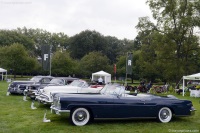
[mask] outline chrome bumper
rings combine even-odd
[[[52,103],[54,101],[48,100],[45,98],[39,97],[41,96],[36,96],[36,98],[34,98],[40,102],[45,103]]]
[[[57,113],[55,114],[64,113],[70,113],[70,110],[61,110],[57,108],[53,105],[50,107],[50,109],[55,111]]]
[[[194,115],[196,110],[193,106],[190,110],[190,114],[193,115]]]
[[[8,88],[8,92],[12,93],[23,94],[24,92],[25,91],[18,88]]]

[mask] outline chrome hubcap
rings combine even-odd
[[[81,111],[78,111],[75,116],[75,120],[79,122],[84,121],[85,120],[87,116],[85,112]]]
[[[167,119],[169,116],[169,112],[167,110],[163,110],[161,113],[161,118],[163,119]]]
[[[84,114],[78,114],[78,119],[81,120],[84,118],[83,115]]]

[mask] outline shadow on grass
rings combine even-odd
[[[133,125],[131,124],[148,125],[154,123],[156,125],[164,124],[160,122],[155,118],[149,119],[144,119],[134,118],[132,119],[95,119],[92,121],[91,121],[86,125],[99,125],[97,126],[104,125]],[[60,125],[67,125],[72,126],[70,122],[70,115],[68,114],[60,114],[62,115],[50,114],[52,115],[48,118],[50,118],[52,122]],[[180,117],[175,117],[169,122],[173,124],[184,122],[182,123],[188,123],[190,120]]]

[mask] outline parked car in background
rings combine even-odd
[[[132,95],[125,93],[125,86],[108,86],[102,89],[99,94],[58,94],[54,95],[53,99],[53,103],[51,107],[52,111],[57,114],[64,113],[70,113],[70,120],[73,125],[79,126],[83,126],[87,124],[91,120],[95,119],[99,119],[106,118],[104,119],[123,118],[157,118],[160,122],[165,123],[170,122],[173,116],[189,116],[194,114],[195,110],[191,101],[187,100],[180,100],[174,96],[170,95],[166,96],[160,96],[149,94],[139,94],[135,93]]]
[[[65,77],[57,77],[53,78],[48,84],[39,83],[27,85],[26,89],[24,91],[25,95],[26,95],[31,98],[34,99],[38,94],[39,96],[39,91],[42,91],[43,88],[47,86],[61,86],[68,85],[73,81],[78,79],[79,78]]]
[[[11,94],[23,94],[25,89],[27,88],[25,87],[35,84],[44,84],[46,85],[50,83],[50,81],[54,78],[51,76],[36,76],[32,77],[29,81],[12,81],[8,86],[8,92]]]
[[[52,95],[55,93],[99,93],[100,91],[103,87],[104,86],[101,86],[97,85],[99,86],[94,85],[90,86],[85,80],[82,80],[78,79],[80,80],[75,80],[70,84],[66,86],[50,86],[44,87],[44,88],[40,93],[37,97],[36,95],[36,100],[37,100],[43,103],[52,103]]]

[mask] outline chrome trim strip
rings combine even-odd
[[[53,106],[52,106],[49,108],[55,111],[60,113],[65,112],[69,113],[71,111],[69,110],[61,110]]]
[[[41,101],[41,102],[52,103],[54,101],[47,100],[47,99],[36,96],[36,100]]]
[[[102,120],[123,120],[136,119],[155,119],[157,117],[127,117],[123,118],[95,118],[93,119]]]

